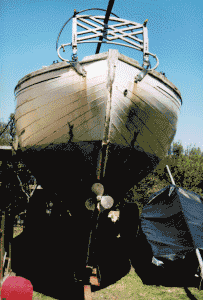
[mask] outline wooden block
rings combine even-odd
[[[91,285],[94,285],[99,286],[100,285],[98,281],[98,278],[96,276],[92,276],[91,275],[90,280]]]
[[[96,275],[97,273],[97,269],[95,268],[91,271],[93,272],[91,273]]]
[[[91,286],[89,285],[85,285],[84,288],[84,299],[87,300],[92,300],[91,290]]]

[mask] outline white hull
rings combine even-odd
[[[177,120],[181,105],[180,92],[162,75],[154,71],[150,71],[141,82],[135,83],[135,77],[142,69],[137,62],[119,53],[115,50],[110,50],[109,52],[84,58],[81,64],[87,73],[86,78],[79,74],[69,64],[62,62],[29,74],[19,81],[15,91],[17,100],[16,115],[15,113],[17,133],[19,140],[19,146],[23,150],[33,147],[46,147],[50,144],[59,144],[68,142],[93,141],[101,141],[127,147],[133,145],[148,153],[156,156],[161,159],[165,156],[176,132]],[[126,89],[128,94],[123,95]]]

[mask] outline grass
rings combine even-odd
[[[93,299],[103,299],[120,300],[127,299],[131,300],[136,299],[159,300],[159,299],[163,300],[180,299],[199,299],[197,300],[203,299],[203,291],[199,291],[195,288],[188,288],[188,291],[185,291],[184,288],[167,287],[159,286],[160,287],[154,286],[149,286],[143,285],[141,280],[135,272],[133,267],[130,272],[124,277],[116,283],[100,291],[94,293]],[[188,297],[191,293],[192,296]]]
[[[203,299],[203,291],[199,291],[198,289],[194,288],[188,288],[186,291],[184,288],[156,286],[150,286],[144,285],[139,277],[135,272],[133,268],[131,268],[131,271],[124,277],[118,281],[114,284],[109,286],[106,288],[96,292],[92,293],[93,300],[100,300],[98,299],[107,300],[121,300],[127,299],[132,300],[136,299],[157,300],[176,300],[190,299],[195,300],[195,299],[199,300]],[[33,296],[33,300],[57,300],[54,298],[52,298],[34,291]],[[23,229],[22,226],[14,227],[14,237],[22,233]]]

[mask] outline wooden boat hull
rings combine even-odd
[[[83,186],[90,190],[91,185],[100,178],[111,195],[117,194],[118,184],[122,184],[119,188],[125,190],[140,180],[156,167],[157,163],[165,157],[176,132],[178,117],[181,105],[181,95],[175,86],[161,74],[150,70],[143,80],[135,84],[135,78],[143,68],[136,61],[118,53],[118,50],[109,50],[109,52],[84,58],[79,64],[86,70],[86,76],[82,76],[69,64],[61,62],[29,74],[19,81],[15,89],[17,104],[15,116],[19,147],[17,152],[23,159],[39,180],[39,184],[49,185],[53,178],[55,186],[67,185],[67,181],[76,186]],[[106,176],[99,175],[100,160],[102,150],[105,161],[101,167]],[[122,185],[125,178],[127,183]],[[67,178],[63,173],[67,171]]]

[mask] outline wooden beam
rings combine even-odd
[[[85,285],[84,288],[84,299],[87,300],[92,300],[91,286],[89,285]]]

